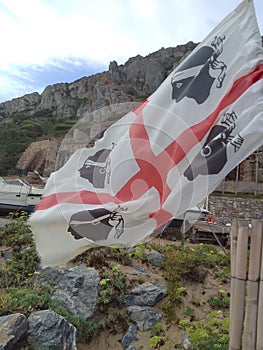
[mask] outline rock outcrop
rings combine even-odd
[[[32,313],[28,318],[29,329],[28,330],[28,340],[33,349],[40,349],[47,350],[51,349],[62,350],[77,350],[76,345],[76,331],[75,327],[65,320],[65,318],[61,316],[50,310],[43,310]]]
[[[87,145],[89,141],[93,139],[121,117],[134,108],[136,104],[153,93],[179,62],[195,48],[196,44],[190,42],[185,45],[180,45],[174,48],[161,49],[144,57],[139,55],[129,59],[124,65],[118,65],[116,61],[110,62],[108,71],[79,79],[71,83],[58,83],[46,87],[41,95],[36,92],[6,102],[0,103],[0,122],[16,122],[28,118],[51,118],[51,120],[62,118],[67,118],[71,120],[85,120],[86,126],[85,135],[82,128],[77,136],[76,128],[71,132],[75,133],[73,140],[58,139],[38,140],[32,142],[19,159],[16,168],[22,175],[36,170],[45,177],[62,166],[76,149]],[[81,139],[80,135],[84,135],[85,139]]]
[[[46,116],[74,118],[81,118],[86,111],[91,112],[105,106],[123,102],[138,100],[148,96],[154,92],[171,71],[185,55],[189,54],[196,46],[192,41],[184,45],[180,45],[174,48],[161,49],[144,57],[139,55],[129,59],[124,65],[118,65],[116,61],[111,62],[108,71],[79,79],[71,83],[59,83],[52,85],[46,87],[41,95],[36,92],[1,103],[0,104],[0,120],[7,118],[18,117],[33,117]]]

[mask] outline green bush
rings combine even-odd
[[[99,284],[100,284],[100,290],[99,294],[97,298],[97,302],[103,307],[108,305],[113,306],[123,306],[125,299],[125,294],[127,287],[128,289],[129,283],[126,274],[120,271],[120,265],[116,264],[112,264],[109,269],[104,268],[103,274]]]
[[[184,280],[189,280],[197,282],[203,282],[206,276],[208,269],[212,268],[216,269],[220,268],[225,269],[230,267],[230,261],[229,254],[225,255],[217,251],[216,248],[210,245],[199,244],[198,246],[192,247],[186,247],[184,248],[173,245],[167,246],[164,252],[165,262],[163,263],[164,275],[167,281],[168,287],[168,299],[164,304],[164,308],[168,322],[176,320],[176,307],[182,302],[183,298],[187,292],[183,285]]]
[[[187,319],[179,321],[178,325],[187,332],[190,336],[191,349],[196,350],[227,350],[229,342],[229,318],[223,317],[220,311],[216,312],[216,311],[209,314],[207,320],[197,321],[191,321]]]
[[[60,118],[55,118],[50,115],[50,111],[42,111],[38,117],[32,117],[24,114],[20,115],[12,115],[10,123],[4,123],[1,125],[0,136],[0,176],[17,174],[16,165],[20,157],[30,143],[38,140],[51,138],[52,137],[59,137],[65,135],[77,121],[76,119]]]

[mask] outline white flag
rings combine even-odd
[[[263,126],[263,52],[252,0],[246,0],[224,19],[204,40],[167,78],[154,94],[108,129],[102,139],[98,140],[93,148],[82,148],[76,151],[66,164],[50,177],[44,191],[44,196],[31,217],[30,222],[43,266],[64,264],[81,252],[97,245],[109,246],[114,244],[127,246],[136,244],[162,228],[164,224],[172,218],[180,215],[204,199],[234,167],[248,156],[262,144]]]

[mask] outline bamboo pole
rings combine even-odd
[[[263,261],[263,250],[262,248],[261,259],[260,279],[259,290],[259,294],[258,301],[259,299],[258,308],[257,329],[257,334],[256,349],[259,350],[263,350]],[[262,220],[259,224],[259,229],[261,232],[262,234],[263,230],[263,223]]]
[[[252,220],[252,228],[250,246],[249,269],[248,276],[247,289],[246,306],[244,326],[243,347],[245,349],[249,349],[254,350],[256,345],[257,327],[258,296],[259,290],[259,282],[260,272],[261,258],[262,236],[262,222],[258,220]]]
[[[230,237],[230,247],[231,267],[231,277],[235,276],[236,272],[236,263],[237,245],[238,227],[237,220],[233,219],[231,226]],[[235,279],[231,278],[230,302],[230,331],[229,329],[230,339],[232,336],[232,326],[233,320],[232,322],[233,310],[233,301],[235,285]]]
[[[234,293],[232,299],[233,302],[231,311],[232,313],[231,331],[230,338],[230,343],[229,350],[238,350],[242,349],[242,331],[243,327],[244,305],[245,294],[246,280],[247,257],[248,243],[248,225],[242,222],[238,222],[238,233],[237,246],[236,263],[235,274],[232,278],[232,282],[234,279]]]

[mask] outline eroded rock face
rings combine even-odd
[[[153,93],[178,63],[180,59],[192,51],[196,45],[192,41],[184,45],[180,45],[174,48],[161,49],[144,57],[138,55],[130,59],[123,65],[118,65],[116,61],[111,62],[108,71],[79,79],[71,83],[60,83],[52,85],[46,87],[41,95],[36,92],[1,103],[0,104],[0,119],[14,116],[19,117],[19,115],[36,117],[48,114],[54,117],[64,117],[71,118],[82,117],[84,111],[90,112],[107,105],[136,100],[147,97]]]
[[[16,98],[6,102],[0,103],[0,115],[3,119],[10,116],[14,114],[19,114],[33,115],[41,101],[41,95],[36,92],[33,92],[35,93],[25,95],[21,97]]]
[[[119,66],[115,60],[110,63],[108,71],[79,79],[71,83],[59,83],[47,86],[41,95],[36,92],[0,104],[0,122],[12,122],[26,117],[39,118],[58,118],[79,119],[86,118],[90,119],[86,145],[91,140],[128,112],[135,106],[123,113],[120,105],[131,103],[138,103],[152,94],[181,60],[195,48],[196,44],[190,42],[185,45],[180,45],[174,48],[161,49],[144,57],[139,55],[131,58],[124,64]],[[19,171],[27,173],[36,170],[46,178],[59,167],[55,165],[61,166],[65,157],[57,157],[57,153],[61,140],[48,140],[32,142],[22,155],[16,166]],[[118,105],[119,111],[110,117],[109,112],[104,112],[107,120],[97,120],[98,115],[103,107],[108,108]],[[78,145],[78,141],[74,140],[74,144]],[[67,158],[70,151],[66,150]],[[46,143],[48,147],[39,144]]]
[[[28,336],[29,343],[33,346],[34,349],[50,350],[48,349],[59,350],[76,350],[76,331],[75,327],[66,321],[65,318],[59,315],[52,311],[48,310],[41,311],[35,312],[29,316],[28,321],[29,325]]]
[[[26,317],[22,314],[17,313],[17,314],[8,315],[0,317],[0,349],[3,350],[9,350],[18,349],[20,345],[18,345],[25,336],[28,329],[28,322]]]

